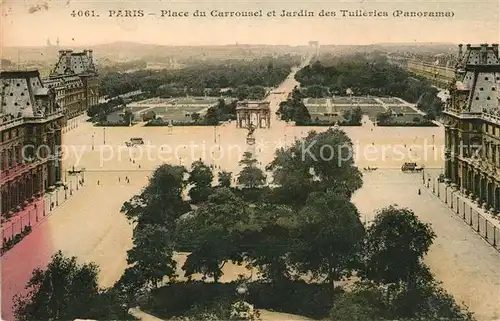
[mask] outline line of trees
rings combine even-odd
[[[111,72],[104,75],[100,78],[100,89],[102,93],[111,97],[138,89],[142,89],[151,96],[171,97],[191,95],[196,96],[203,96],[206,92],[206,88],[211,89],[209,93],[213,95],[221,95],[220,88],[236,88],[243,86],[238,92],[245,92],[245,88],[249,88],[247,96],[256,91],[261,91],[260,87],[273,87],[282,82],[288,75],[294,65],[300,64],[300,56],[285,55],[276,58],[266,57],[247,61],[243,60],[231,60],[212,62],[190,66],[177,70],[163,70],[159,71],[145,70],[128,73]]]

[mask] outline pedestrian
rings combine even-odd
[[[421,191],[422,190],[418,189],[418,195],[421,195]]]
[[[141,165],[138,165],[139,170],[141,167]]]
[[[118,181],[121,182],[121,178],[119,176]]]
[[[97,184],[98,185],[100,185],[100,181],[98,179]]]

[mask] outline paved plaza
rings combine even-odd
[[[47,218],[25,239],[2,257],[2,306],[5,319],[9,320],[12,294],[21,291],[33,268],[46,265],[51,254],[60,249],[68,254],[77,256],[81,262],[95,261],[100,267],[100,286],[110,286],[120,277],[126,265],[126,252],[132,245],[132,228],[120,210],[122,204],[144,187],[150,174],[160,163],[167,162],[188,166],[201,157],[209,164],[237,173],[239,169],[237,162],[246,148],[244,144],[247,132],[232,123],[216,127],[110,127],[105,129],[82,122],[79,127],[65,134],[63,144],[68,146],[63,167],[85,168],[85,187],[57,209]],[[422,220],[431,223],[438,236],[425,260],[447,290],[459,301],[465,301],[481,320],[500,318],[499,284],[500,255],[461,221],[443,204],[421,186],[421,174],[402,174],[399,167],[406,161],[415,161],[430,168],[440,168],[442,163],[443,128],[375,127],[369,123],[365,126],[344,128],[355,144],[358,167],[379,167],[378,171],[364,172],[364,185],[354,196],[354,201],[367,221],[372,218],[376,209],[395,203],[412,208]],[[311,128],[290,126],[273,118],[270,129],[255,131],[257,156],[263,166],[273,159],[276,147],[292,143],[294,139],[306,135]],[[268,97],[274,115],[280,101],[284,100],[296,84],[292,76],[276,92],[286,92]],[[142,137],[145,142],[144,146],[128,148],[123,144],[132,137]],[[227,277],[241,273],[240,268],[227,265]],[[422,195],[417,195],[417,188],[422,188]],[[125,175],[130,179],[130,183],[124,182]]]

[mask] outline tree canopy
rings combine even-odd
[[[98,288],[98,276],[99,268],[94,263],[78,264],[76,257],[68,257],[58,250],[52,257],[47,267],[43,270],[39,268],[35,269],[26,287],[27,293],[14,297],[16,320],[25,321],[37,320],[41,321],[62,320],[72,320],[77,318],[98,319],[132,319],[125,308],[111,290],[106,291]]]
[[[263,92],[263,87],[272,87],[281,83],[288,75],[294,65],[300,64],[300,56],[283,55],[276,58],[266,57],[249,60],[231,60],[197,63],[178,70],[162,70],[158,71],[146,70],[125,73],[117,72],[109,72],[100,77],[100,87],[102,93],[111,97],[140,89],[152,96],[169,97],[177,97],[186,95],[201,96],[205,95],[205,89],[211,89],[212,96],[220,96],[220,89],[230,87],[236,89],[234,96],[243,99],[249,99],[261,96]]]
[[[312,131],[302,140],[298,140],[288,148],[277,149],[275,158],[266,168],[272,172],[273,184],[278,185],[276,192],[286,204],[304,205],[307,195],[314,191],[325,191],[329,188],[333,187],[344,192],[349,198],[356,190],[362,186],[362,175],[354,163],[354,152],[352,142],[343,130],[331,128],[326,131],[318,133]]]

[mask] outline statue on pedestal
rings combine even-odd
[[[249,123],[248,129],[247,138],[249,138],[253,137],[253,133],[255,132],[255,128],[253,124],[254,123]]]
[[[255,143],[255,136],[254,138],[255,127],[251,122],[248,127],[248,131],[246,141],[248,145],[254,145]]]

